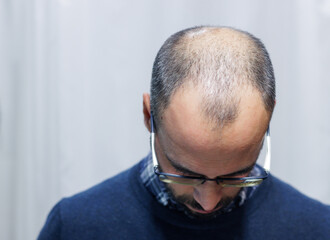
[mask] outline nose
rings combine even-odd
[[[202,206],[205,211],[210,211],[216,208],[217,205],[220,201],[222,197],[221,192],[221,186],[220,186],[215,182],[206,182],[203,184],[195,187],[193,195],[195,200]]]

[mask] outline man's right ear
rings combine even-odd
[[[150,95],[148,93],[144,93],[143,96],[143,111],[144,119],[144,123],[149,132],[151,132],[151,121],[150,123],[151,118],[150,101]]]

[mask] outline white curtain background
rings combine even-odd
[[[263,40],[271,55],[277,80],[277,105],[271,125],[273,158],[272,172],[307,195],[330,205],[330,83],[329,79],[330,59],[330,0],[281,1],[247,0],[226,1],[222,0],[168,0],[164,1],[146,0],[135,1],[85,0],[0,0],[0,95],[1,107],[0,160],[0,239],[16,240],[36,238],[52,206],[63,197],[72,195],[116,174],[134,164],[149,152],[149,136],[143,125],[142,110],[142,92],[148,92],[153,60],[161,45],[169,35],[184,28],[202,24],[231,26],[249,31]]]

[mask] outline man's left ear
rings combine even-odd
[[[150,117],[151,116],[150,111],[151,113],[150,108],[150,95],[148,93],[144,93],[143,96],[143,111],[144,119],[144,123],[149,132],[151,132],[151,128]]]

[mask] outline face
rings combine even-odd
[[[263,137],[267,129],[270,116],[264,108],[260,95],[256,90],[246,88],[240,95],[241,99],[238,117],[234,122],[221,129],[216,127],[200,114],[200,94],[196,88],[192,88],[179,89],[173,96],[170,104],[162,116],[162,123],[156,134],[155,145],[155,149],[161,170],[164,172],[182,175],[212,178],[229,176],[238,177],[243,177],[248,175],[254,164],[257,158],[262,145]],[[198,216],[208,216],[213,214],[230,203],[240,190],[240,188],[232,187],[222,187],[215,182],[208,181],[203,184],[196,186],[190,186],[175,184],[168,184],[168,188],[177,201],[185,205],[190,212]]]

